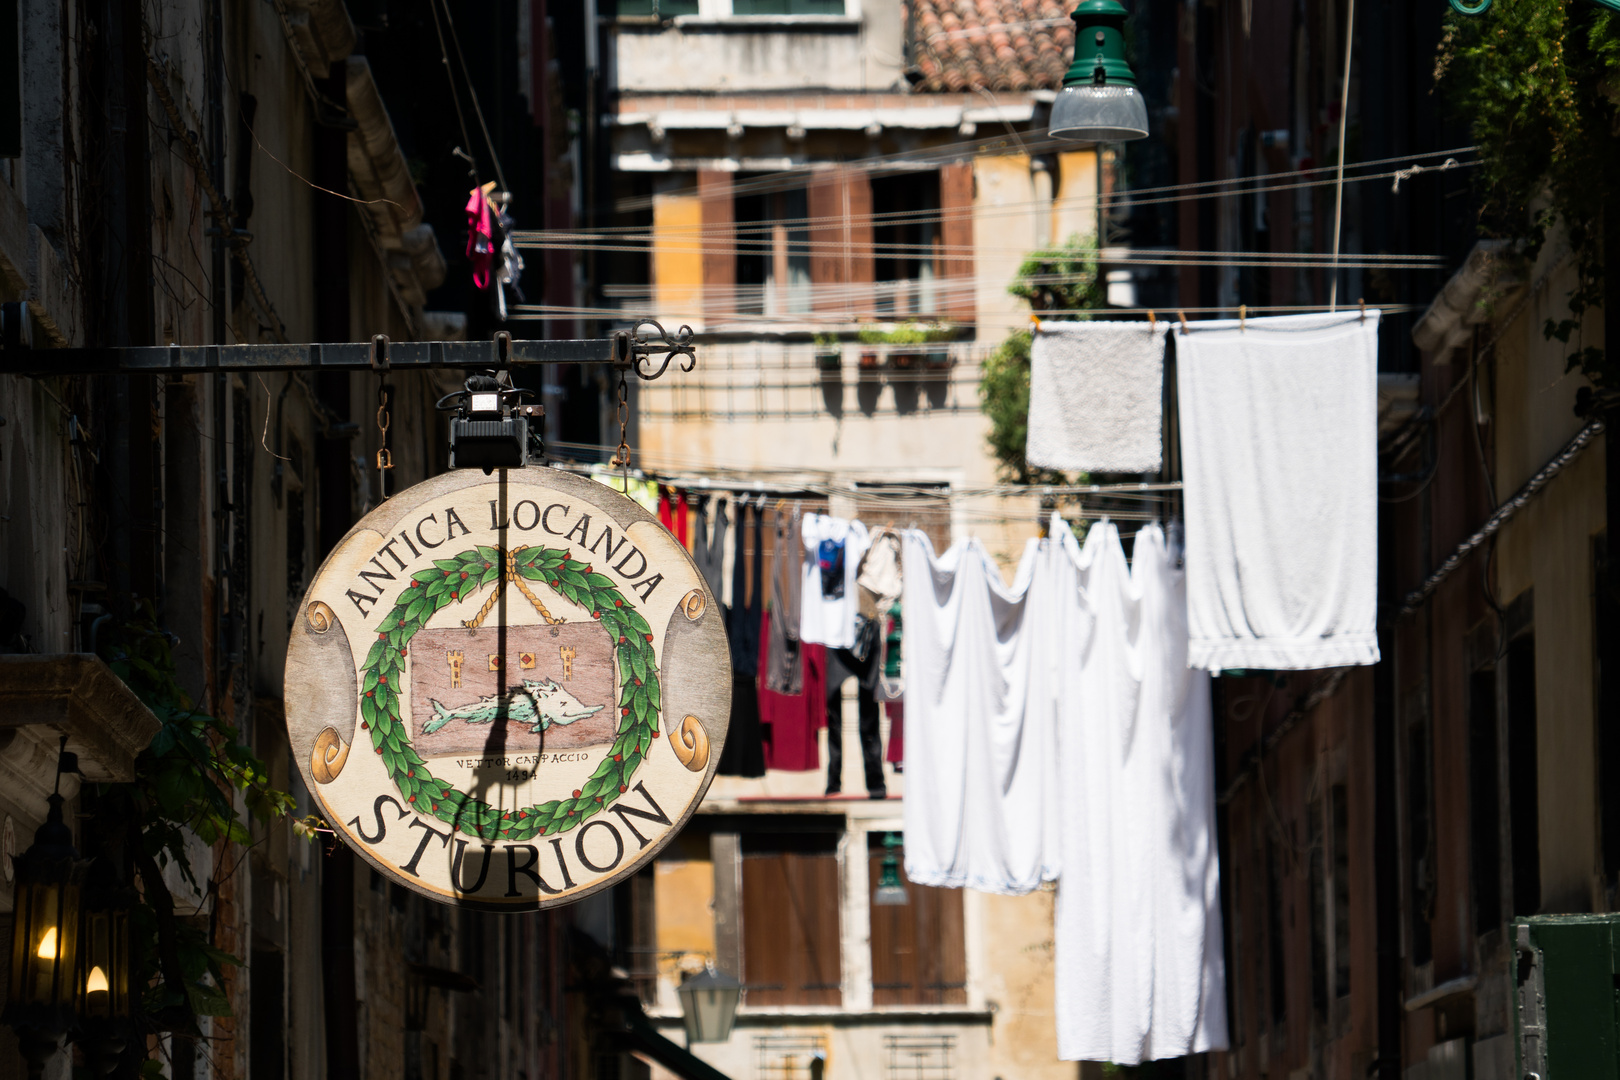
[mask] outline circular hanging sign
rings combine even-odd
[[[718,604],[684,547],[638,504],[604,485],[554,469],[531,467],[495,472],[453,471],[401,492],[363,518],[321,565],[294,620],[288,651],[284,693],[291,750],[323,816],[348,844],[391,878],[442,902],[500,910],[525,910],[571,903],[644,867],[692,814],[714,775],[729,722],[731,683],[729,649]]]

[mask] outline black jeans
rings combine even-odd
[[[866,661],[857,660],[849,650],[838,649],[827,652],[826,700],[828,735],[827,793],[832,795],[841,791],[842,763],[842,685],[852,676],[858,683],[859,736],[867,791],[871,798],[886,798],[879,720],[880,710],[875,696],[878,650],[874,649]]]

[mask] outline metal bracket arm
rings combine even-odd
[[[495,341],[398,342],[382,338],[356,343],[276,344],[32,349],[12,339],[0,353],[0,374],[37,377],[89,374],[196,374],[229,372],[346,371],[518,368],[562,364],[634,364],[641,379],[656,379],[676,353],[691,358],[681,370],[690,371],[696,361],[689,328],[683,327],[673,340],[654,322],[662,341],[652,341],[639,333],[644,321],[635,330],[597,339],[567,340],[519,340],[503,334]],[[642,358],[662,352],[665,362],[655,373],[643,370]]]

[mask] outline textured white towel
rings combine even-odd
[[[1185,583],[1156,525],[1142,529],[1135,539],[1135,567],[1128,570],[1116,527],[1106,521],[1092,527],[1082,550],[1061,520],[1053,521],[1053,542],[1072,563],[1067,583],[1057,574],[1036,581],[1031,590],[1078,586],[1093,619],[1086,634],[1071,636],[1069,696],[1058,705],[1062,872],[1055,916],[1056,1016],[1060,1058],[1128,1064],[1219,1049],[1227,1045],[1215,811],[1209,675],[1186,667]]]
[[[1029,464],[1063,471],[1152,472],[1161,468],[1161,437],[1164,331],[1144,322],[1097,321],[1093,322],[1043,322],[1034,337],[1031,354],[1031,387],[1026,454]]]
[[[1179,411],[1186,502],[1186,548],[1192,666],[1202,668],[1313,669],[1372,664],[1380,659],[1375,627],[1377,476],[1377,310],[1362,316],[1355,312],[1269,318],[1199,323],[1176,337]]]
[[[903,608],[905,664],[905,864],[908,877],[922,886],[971,888],[1001,894],[1022,894],[1055,877],[1060,816],[1055,799],[1057,763],[1052,744],[1055,734],[1049,711],[1038,719],[1026,718],[1033,649],[1049,637],[1031,624],[1040,591],[1030,586],[1039,557],[1037,541],[1029,541],[1013,588],[1004,587],[997,567],[977,540],[962,541],[937,558],[925,534],[909,530],[904,536]]]

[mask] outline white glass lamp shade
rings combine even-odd
[[[709,968],[682,983],[678,988],[683,1011],[683,1018],[688,1044],[724,1042],[730,1038],[743,985],[737,979]]]
[[[1121,142],[1145,138],[1148,134],[1148,119],[1144,99],[1134,86],[1086,83],[1066,87],[1058,94],[1051,110],[1048,132],[1053,138],[1095,142]]]

